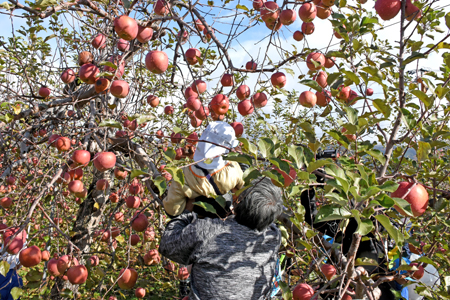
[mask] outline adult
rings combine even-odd
[[[281,190],[268,179],[255,179],[252,186],[241,193],[235,204],[234,214],[224,220],[217,218],[213,219],[209,218],[199,219],[196,214],[186,210],[168,223],[162,237],[159,250],[162,255],[178,263],[186,265],[192,264],[190,300],[207,299],[245,299],[252,300],[263,299],[270,294],[272,287],[272,281],[275,271],[278,251],[281,241],[281,235],[274,222],[282,211]],[[187,209],[192,208],[192,201],[188,201]]]

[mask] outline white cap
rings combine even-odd
[[[211,122],[204,131],[199,139],[200,140],[208,141],[214,143],[214,144],[199,141],[194,156],[194,161],[198,161],[207,158],[212,158],[216,156],[225,154],[230,151],[227,149],[216,145],[221,145],[230,148],[234,148],[238,146],[239,142],[236,138],[234,128],[226,122],[217,121],[215,122]],[[208,164],[205,160],[198,163],[197,165],[203,168],[211,170],[223,167],[226,163],[221,156],[213,159],[211,163]]]

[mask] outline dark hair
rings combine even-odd
[[[260,178],[253,181],[251,186],[239,195],[238,202],[234,210],[235,212],[235,218],[238,223],[246,226],[252,229],[257,229],[258,231],[262,231],[271,225],[282,212],[283,206],[281,198],[281,189],[274,185],[269,178],[260,179]]]

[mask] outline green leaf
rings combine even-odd
[[[399,184],[396,183],[392,181],[386,181],[381,185],[377,187],[382,190],[387,192],[391,192],[391,193],[396,191],[399,185]]]
[[[164,153],[166,157],[170,159],[170,160],[174,160],[174,159],[176,156],[176,151],[174,149],[170,148],[168,148]]]
[[[348,141],[346,138],[344,141],[343,135],[339,132],[335,130],[330,130],[332,131],[327,131],[327,135],[328,134],[332,137],[338,142],[345,148],[348,149],[349,145],[348,146]]]
[[[149,175],[148,173],[142,170],[134,169],[132,171],[131,170],[130,179],[134,179],[134,178],[139,176],[142,175]]]
[[[436,268],[438,269],[439,267],[434,260],[430,259],[430,258],[425,256],[421,256],[417,261],[432,265]]]
[[[145,123],[154,119],[156,117],[153,115],[139,115],[136,119],[138,124],[140,125],[141,124]]]
[[[0,7],[6,9],[6,10],[10,10],[10,6],[8,2],[4,2],[0,4]]]
[[[278,172],[274,170],[263,171],[262,175],[267,177],[277,182],[278,184],[278,186],[284,186],[284,177]]]
[[[44,39],[44,42],[46,42],[51,39],[57,36],[54,34],[52,34],[48,36]]]
[[[115,128],[122,129],[122,124],[116,120],[108,119],[103,121],[97,126],[102,127],[111,127]]]
[[[372,231],[373,227],[373,222],[369,219],[361,220],[359,212],[356,210],[354,209],[351,211],[358,224],[358,229],[357,227],[356,233],[358,233],[363,236],[367,235],[368,234]]]
[[[0,274],[4,276],[5,278],[7,274],[8,273],[10,268],[10,264],[9,263],[5,261],[1,261],[0,264]]]
[[[99,63],[99,66],[108,66],[114,69],[115,70],[117,70],[118,67],[113,63],[109,61],[103,61]]]
[[[360,80],[358,76],[354,73],[350,71],[344,70],[341,71],[345,74],[346,74],[346,77],[352,81],[357,85],[361,84],[360,83]]]
[[[312,133],[315,133],[314,129],[311,124],[312,123],[307,122],[303,122],[299,124],[299,125],[304,131]]]
[[[380,99],[376,99],[372,102],[374,106],[374,107],[383,114],[385,118],[389,118],[391,111],[391,107],[385,103],[386,102]]]
[[[214,207],[210,204],[205,202],[198,201],[193,203],[195,204],[193,205],[196,205],[203,208],[206,212],[211,212],[209,213],[217,214],[217,213]]]
[[[167,188],[167,183],[164,177],[160,176],[157,176],[153,181],[154,185],[158,188],[159,194],[160,196],[163,195]]]
[[[347,106],[343,108],[345,109],[345,110],[349,119],[350,123],[354,125],[357,125],[358,119],[358,112],[353,108],[349,106]]]
[[[291,300],[293,297],[292,293],[288,285],[288,284],[283,281],[279,281],[278,283],[282,291],[282,296],[284,300]]]
[[[258,143],[259,150],[263,156],[264,157],[269,157],[273,155],[274,148],[274,144],[272,140],[268,138],[261,138]]]
[[[296,163],[298,168],[300,168],[303,166],[304,158],[303,151],[303,147],[291,144],[288,148],[288,154],[294,159]]]
[[[363,17],[362,21],[361,22],[361,26],[369,24],[373,24],[374,23],[378,24],[378,18],[376,17]]]
[[[411,94],[415,95],[419,100],[423,102],[427,108],[430,108],[432,106],[433,102],[431,98],[427,96],[427,94],[421,91],[416,89],[411,91]]]
[[[285,161],[278,158],[272,158],[268,160],[279,169],[288,174],[290,173],[290,167],[289,163]]]
[[[328,75],[327,80],[327,84],[330,86],[332,86],[338,79],[341,75],[341,73],[332,73]]]
[[[310,162],[307,168],[307,172],[311,173],[319,168],[324,167],[322,166],[333,164],[333,162],[328,159],[322,159],[312,162]]]
[[[115,240],[121,244],[124,244],[125,243],[125,239],[124,236],[120,235],[119,235],[115,237]]]
[[[252,159],[249,155],[243,154],[239,154],[235,152],[231,152],[223,156],[223,159],[226,160],[231,161],[235,161],[241,163],[248,164],[246,165],[251,165],[253,164],[253,160]]]
[[[407,128],[411,130],[415,127],[416,123],[414,115],[408,110],[405,108],[401,108],[402,115],[402,119],[404,123],[409,127]]]
[[[14,300],[18,299],[23,293],[23,290],[22,289],[17,287],[13,287],[10,292],[10,293]]]
[[[372,66],[367,66],[361,69],[361,70],[381,79],[383,79],[383,75],[379,69],[379,68]]]
[[[386,159],[384,155],[381,151],[376,149],[371,149],[373,150],[366,150],[365,152],[376,159],[383,164],[386,162]]]
[[[412,55],[411,55],[403,61],[403,65],[406,65],[414,61],[415,60],[423,58],[427,58],[426,57],[423,53],[417,52],[413,52]]]
[[[223,208],[225,208],[226,204],[226,199],[222,196],[220,195],[218,195],[214,197],[215,201]]]
[[[350,218],[352,215],[349,211],[344,208],[340,207],[336,207],[332,205],[326,205],[321,207],[318,213],[314,222],[315,223],[334,220],[340,220],[348,218]]]
[[[284,68],[284,70],[294,78],[295,78],[295,73],[292,69],[288,68]],[[313,63],[314,63],[314,62],[312,59]]]
[[[422,162],[428,160],[428,157],[431,152],[431,147],[429,143],[421,141],[419,141],[419,143],[417,153],[417,158],[419,162]]]
[[[246,11],[250,11],[249,10],[246,6],[238,4],[237,6],[236,4],[236,9],[241,9]]]
[[[315,90],[320,92],[322,91],[322,87],[316,82],[318,81],[312,80],[303,80],[301,81],[300,82],[300,83],[314,89]],[[328,81],[328,78],[327,79]]]
[[[95,77],[97,78],[104,77],[113,77],[114,75],[114,73],[108,72],[102,72],[98,73]]]
[[[399,247],[403,244],[404,238],[403,234],[392,225],[390,220],[387,216],[383,215],[377,215],[375,217],[386,230],[391,238],[395,241],[398,247]]]
[[[250,184],[252,180],[259,178],[261,175],[260,171],[254,167],[250,167],[244,172],[243,177],[244,180],[246,185]]]
[[[181,185],[184,186],[185,184],[185,180],[183,170],[179,168],[171,167],[172,168],[167,168],[163,169],[165,170],[171,174],[173,179]]]
[[[439,99],[443,99],[443,98],[450,90],[450,88],[442,87],[440,84],[436,89],[435,91],[437,96],[438,96]]]
[[[254,144],[250,142],[245,138],[241,138],[243,137],[239,138],[238,137],[238,141],[240,141],[243,145],[243,149],[249,152],[254,155],[258,154],[257,153],[257,148]]]
[[[445,21],[446,25],[450,30],[450,12],[445,15]]]

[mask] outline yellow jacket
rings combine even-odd
[[[169,188],[167,197],[163,201],[164,207],[167,213],[172,216],[176,216],[180,214],[184,211],[186,204],[186,200],[196,198],[203,195],[203,196],[210,197],[210,195],[216,195],[214,188],[205,176],[202,171],[194,166],[190,166],[182,168],[185,179],[185,184],[184,186],[173,180]],[[230,160],[225,166],[212,172],[211,175],[220,192],[224,194],[235,188],[240,189],[244,184],[243,177],[243,173],[238,163]]]

